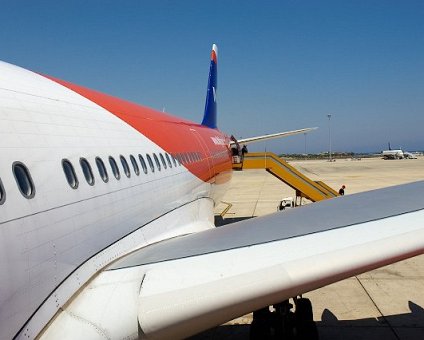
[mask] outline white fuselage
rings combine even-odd
[[[199,179],[169,155],[172,167],[161,164],[160,172],[152,154],[166,158],[167,152],[132,127],[103,108],[78,94],[42,76],[5,63],[0,63],[0,176],[4,198],[0,207],[0,339],[35,337],[62,306],[98,271],[116,259],[139,247],[171,237],[213,227],[213,204],[219,191],[212,190],[212,184]],[[27,198],[20,191],[13,165],[20,161],[29,171],[35,191],[33,197]],[[62,164],[67,159],[73,166],[79,184],[75,189],[68,184]],[[89,185],[80,164],[81,158],[85,158],[91,166],[95,184]],[[102,158],[108,174],[107,183],[101,179],[96,163],[96,157]],[[114,157],[120,172],[120,180],[114,178],[108,157]],[[125,175],[120,156],[125,157],[130,169],[130,178]],[[135,156],[140,171],[137,176],[129,155]],[[146,160],[148,171],[144,173],[139,158],[140,154]],[[146,158],[147,153],[152,157],[155,171],[151,170]]]

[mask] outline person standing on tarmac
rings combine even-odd
[[[339,195],[343,196],[345,192],[344,189],[345,189],[345,185],[342,185],[341,189],[340,187],[338,194],[339,192]]]
[[[241,150],[241,156],[243,162],[244,158],[245,155],[248,151],[246,145],[243,145],[243,146]]]

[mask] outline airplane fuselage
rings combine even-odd
[[[231,158],[228,137],[219,131],[61,81],[45,77],[5,63],[0,63],[0,183],[0,276],[0,338],[34,338],[65,303],[98,272],[107,265],[137,248],[175,236],[195,232],[213,227],[213,207],[224,191],[231,177]]]

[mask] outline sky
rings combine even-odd
[[[119,1],[99,0],[47,1],[0,0],[0,60],[63,79],[197,122],[202,120],[205,102],[210,51],[213,42],[218,45],[218,126],[220,130],[241,138],[308,127],[320,127],[311,133],[251,145],[249,150],[260,151],[264,149],[278,153],[314,153],[328,151],[330,134],[332,150],[350,152],[380,152],[390,141],[392,147],[412,151],[424,149],[424,1],[361,0],[349,1],[302,1],[298,0],[260,1],[199,1]]]

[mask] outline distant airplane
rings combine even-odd
[[[417,159],[417,156],[414,154],[413,153],[401,150],[402,149],[392,150],[390,147],[390,142],[389,145],[389,150],[386,150],[382,151],[382,155],[384,159]]]
[[[402,159],[406,156],[404,156],[404,152],[400,149],[397,149],[393,150],[392,151],[390,141],[388,144],[388,150],[384,150],[382,151],[382,155],[384,159]]]
[[[213,210],[228,186],[232,172],[231,138],[217,129],[217,47],[213,44],[204,117],[201,125],[63,81],[0,62],[0,339],[95,339],[184,338],[247,313],[272,305],[278,306],[282,322],[311,339],[316,335],[309,299],[295,298],[296,314],[288,314],[290,298],[368,270],[423,253],[424,249],[424,182],[343,197],[221,227],[214,228]]]
[[[384,159],[401,159],[405,158],[404,152],[400,149],[396,149],[394,150],[386,150],[382,151],[382,155]]]

